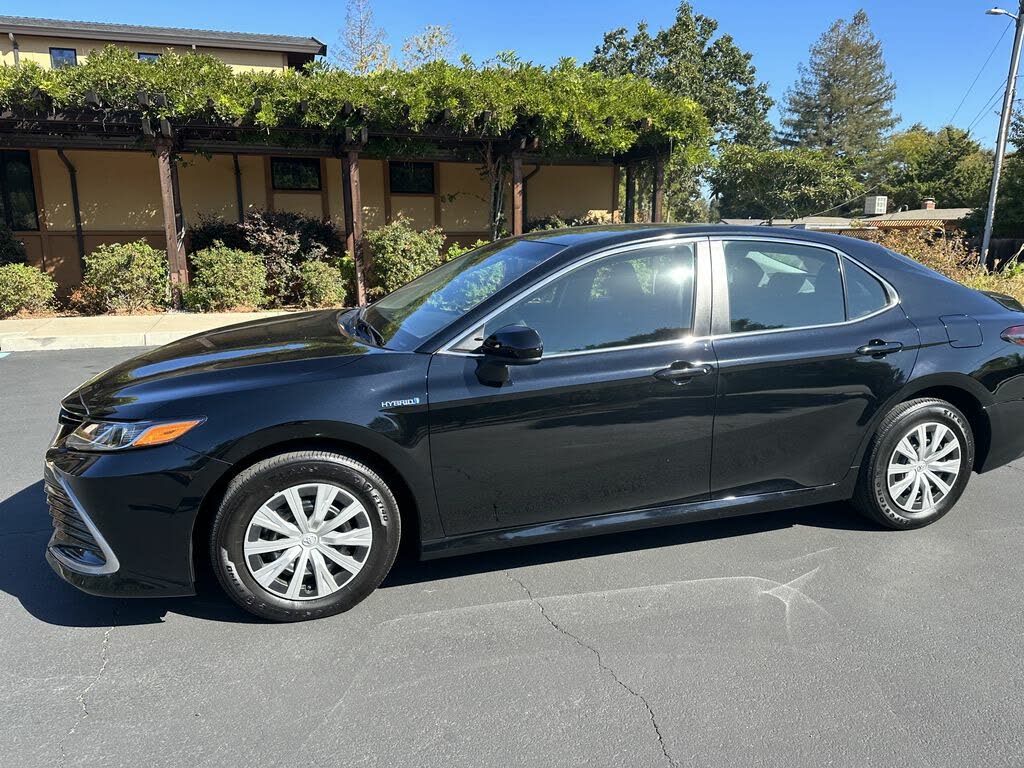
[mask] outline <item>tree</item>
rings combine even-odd
[[[772,133],[767,114],[773,103],[767,93],[767,84],[758,82],[750,54],[739,48],[728,34],[717,35],[719,22],[707,16],[695,13],[687,1],[678,6],[674,24],[652,35],[646,23],[641,21],[632,37],[624,27],[606,33],[587,66],[591,70],[614,76],[631,75],[643,78],[667,92],[692,99],[704,110],[718,143],[738,142],[763,147],[770,146]],[[671,220],[698,220],[706,216],[707,203],[701,200],[701,190],[707,167],[690,163],[675,151],[666,167],[666,206]],[[641,167],[638,177],[637,210],[649,210],[652,173],[651,167]]]
[[[384,30],[374,24],[372,7],[369,0],[349,0],[345,15],[345,25],[339,32],[336,60],[341,67],[355,74],[366,74],[388,68],[392,65],[390,47],[387,43]]]
[[[781,138],[785,145],[824,150],[842,157],[857,159],[878,149],[884,137],[899,121],[891,109],[895,94],[895,84],[886,67],[880,43],[871,31],[867,14],[860,9],[849,22],[842,19],[835,21],[811,48],[808,63],[800,66],[798,80],[787,93]]]
[[[880,152],[882,181],[879,192],[888,196],[895,207],[919,208],[924,197],[934,197],[938,207],[975,207],[983,205],[987,195],[991,173],[992,153],[987,151],[964,130],[950,126],[932,132],[919,123],[909,129],[892,136]]]
[[[403,66],[407,69],[412,69],[430,62],[449,59],[454,47],[454,39],[451,27],[447,25],[427,25],[422,32],[407,38],[402,45],[403,59]]]
[[[845,200],[860,192],[861,187],[844,162],[821,150],[803,149],[764,149],[734,144],[724,149],[711,176],[712,189],[717,196],[719,214],[724,217],[744,217],[761,219],[769,223],[780,217],[797,218],[813,214]]]

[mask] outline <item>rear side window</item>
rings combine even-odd
[[[691,243],[647,247],[599,259],[569,272],[526,296],[488,321],[481,334],[463,342],[459,348],[474,351],[486,336],[506,325],[527,325],[538,332],[544,344],[544,355],[646,344],[683,338],[691,331],[694,302],[694,252]]]
[[[857,264],[848,259],[844,259],[844,268],[846,280],[847,304],[848,319],[853,320],[868,316],[886,307],[889,302],[889,296],[881,282]]]
[[[730,330],[735,333],[824,325],[842,322],[847,318],[838,256],[832,251],[805,245],[764,241],[725,241],[724,246],[730,313]]]

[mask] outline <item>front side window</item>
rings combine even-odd
[[[321,187],[320,161],[314,158],[276,158],[271,158],[271,173],[273,189],[284,191],[319,191]]]
[[[75,48],[58,48],[52,47],[49,49],[51,62],[51,68],[56,69],[68,66],[77,66],[77,53]]]
[[[544,355],[605,349],[681,339],[692,330],[694,295],[694,249],[689,243],[648,247],[602,258],[573,270],[547,284],[490,319],[479,334],[459,346],[467,352],[500,327],[523,324],[536,330],[544,342]]]
[[[0,220],[11,230],[38,230],[39,226],[30,157],[29,152],[22,150],[0,151]]]
[[[723,243],[728,286],[730,331],[736,333],[824,325],[845,322],[846,313],[839,259],[835,252],[810,246],[764,241],[727,241]]]
[[[561,244],[525,241],[501,241],[477,248],[421,276],[371,305],[365,310],[365,321],[377,332],[387,349],[414,350],[426,340],[514,281],[564,248]]]

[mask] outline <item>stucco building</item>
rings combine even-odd
[[[3,219],[26,245],[31,261],[52,273],[65,293],[81,280],[82,256],[100,244],[144,238],[158,248],[167,248],[168,236],[180,240],[182,266],[189,225],[204,215],[236,220],[252,209],[291,210],[332,221],[352,238],[403,214],[419,227],[440,226],[453,240],[472,242],[489,234],[489,187],[478,163],[453,161],[444,153],[429,157],[368,158],[347,145],[342,151],[284,151],[202,139],[174,128],[177,162],[162,166],[153,142],[142,141],[137,123],[128,134],[84,122],[72,128],[56,124],[57,115],[25,119],[25,115],[0,114],[0,206]],[[44,67],[75,66],[96,50],[112,43],[129,48],[141,59],[168,51],[210,53],[236,69],[279,70],[299,66],[326,53],[326,45],[312,38],[0,17],[0,64],[11,68],[32,61]],[[510,231],[521,231],[526,220],[553,215],[580,216],[596,210],[610,214],[618,208],[619,159],[611,158],[581,161],[542,159],[525,151],[516,160],[509,189]],[[352,172],[357,188],[352,211]]]

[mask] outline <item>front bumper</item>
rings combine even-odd
[[[173,443],[167,446],[106,454],[75,453],[54,446],[47,452],[44,476],[54,529],[45,557],[59,576],[84,591],[96,595],[129,597],[190,595],[195,593],[192,545],[193,529],[201,502],[228,465]]]

